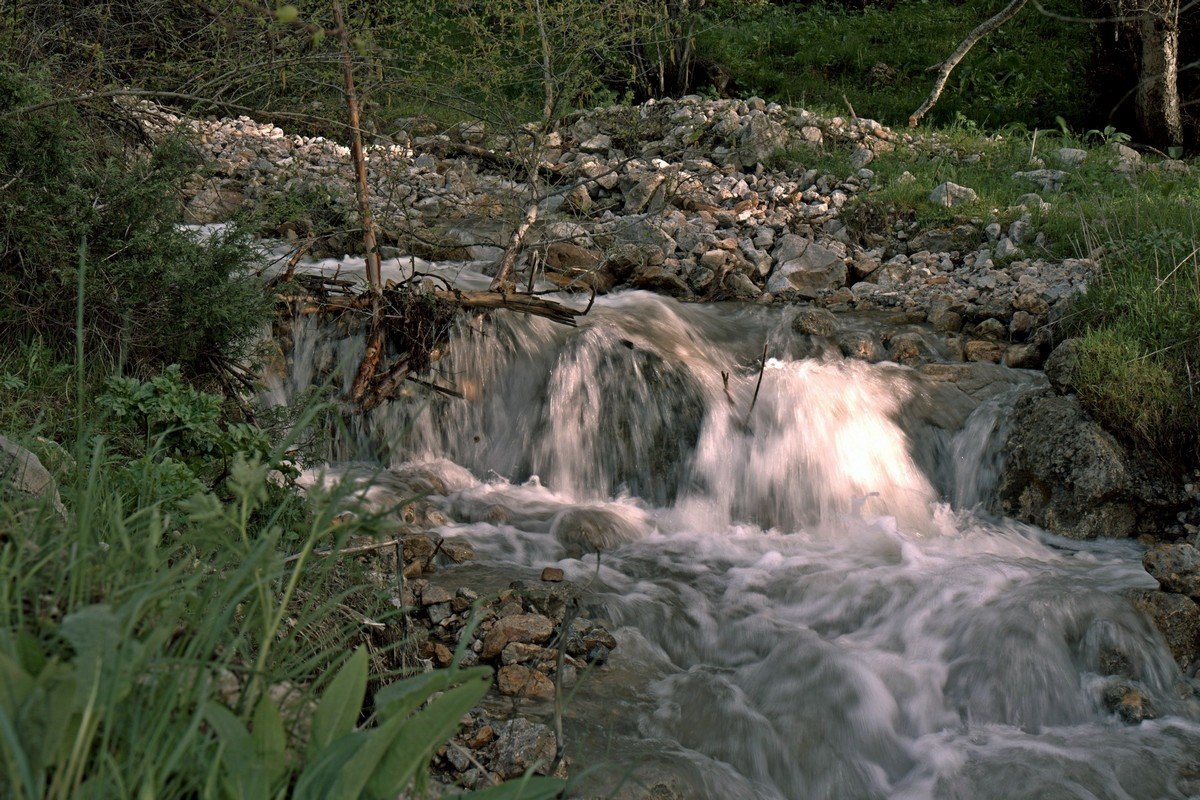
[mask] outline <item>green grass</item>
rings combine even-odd
[[[967,33],[998,10],[999,4],[979,0],[951,3],[922,0],[899,0],[891,10],[872,5],[860,13],[818,3],[802,7],[752,4],[726,9],[709,19],[698,36],[697,53],[701,61],[714,65],[731,79],[730,90],[738,96],[758,95],[775,101],[846,112],[845,96],[859,115],[899,126],[922,102],[932,86],[933,74],[927,70],[947,57]],[[939,105],[931,113],[930,122],[945,125],[961,117],[995,129],[1014,122],[1052,126],[1056,116],[1082,120],[1091,112],[1089,92],[1080,90],[1080,76],[1086,73],[1092,34],[1086,26],[1068,24],[1043,16],[1031,6],[1012,22],[977,45],[956,70]],[[1046,4],[1053,10],[1079,16],[1079,8],[1070,0]]]

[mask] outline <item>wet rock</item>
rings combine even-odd
[[[1085,413],[1076,398],[1037,393],[1023,396],[1015,403],[1011,431],[1005,448],[1010,455],[1001,474],[997,494],[998,511],[1072,538],[1125,537],[1132,533],[1136,519],[1131,503],[1132,479],[1124,449]]]
[[[1146,720],[1158,718],[1158,713],[1150,701],[1142,691],[1132,685],[1121,682],[1114,682],[1105,687],[1103,695],[1103,701],[1106,708],[1129,724],[1138,724]]]
[[[876,337],[868,333],[857,331],[848,331],[840,334],[837,338],[839,349],[844,356],[874,363],[883,359],[885,355],[881,344]]]
[[[802,308],[797,313],[792,323],[792,327],[795,332],[806,335],[825,337],[833,336],[837,329],[837,322],[834,314],[824,309],[812,308]]]
[[[562,582],[564,579],[564,573],[562,569],[555,567],[545,567],[541,573],[540,580],[547,582]]]
[[[676,275],[659,266],[639,266],[634,270],[629,282],[632,287],[657,292],[676,297],[688,297],[691,293],[686,283]]]
[[[1147,615],[1164,638],[1173,656],[1182,669],[1186,671],[1194,665],[1200,663],[1200,606],[1184,595],[1150,590],[1138,590],[1131,593],[1131,601],[1135,608]]]
[[[483,648],[480,654],[485,660],[497,657],[510,642],[540,644],[545,642],[553,635],[554,625],[552,620],[542,615],[530,614],[517,614],[499,619],[483,638]]]
[[[640,538],[641,530],[634,522],[609,509],[601,508],[576,507],[562,511],[552,520],[551,534],[569,548],[584,552],[592,552],[610,550],[620,545]]]
[[[1143,565],[1148,573],[1157,580],[1163,590],[1188,595],[1195,599],[1200,598],[1200,550],[1188,543],[1169,543],[1152,546],[1143,556]]]

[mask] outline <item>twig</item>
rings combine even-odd
[[[403,538],[396,539],[348,548],[312,552],[308,555],[316,557],[322,557],[350,555],[377,550],[393,545],[398,547],[402,545]],[[285,564],[294,562],[304,556],[304,553],[297,553],[284,559]]]
[[[858,119],[858,115],[857,115],[853,106],[847,96],[843,91],[842,98],[849,110],[852,119]]]
[[[1014,17],[1027,4],[1028,0],[1012,0],[1012,2],[998,13],[978,26],[962,41],[951,55],[940,66],[931,94],[911,116],[908,121],[909,127],[916,127],[920,121],[936,103],[943,92],[952,72],[978,41]]]
[[[756,405],[763,379],[767,357],[767,351],[768,345],[765,341],[762,356],[758,378],[754,394],[743,423],[744,426],[748,426],[751,415]]]
[[[565,753],[565,739],[563,729],[563,690],[562,683],[566,652],[571,627],[579,611],[579,603],[577,598],[572,597],[561,625],[556,662],[554,716],[554,724],[556,747],[554,759],[548,772],[552,775],[557,771]]]

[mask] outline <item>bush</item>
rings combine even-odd
[[[115,106],[85,112],[66,104],[16,116],[5,113],[49,98],[48,88],[36,78],[0,62],[0,185],[8,184],[0,196],[0,334],[7,342],[39,339],[56,352],[74,348],[80,283],[83,287],[84,342],[89,354],[101,353],[135,371],[155,371],[175,362],[192,376],[212,375],[248,355],[249,347],[267,317],[268,304],[258,282],[249,271],[252,255],[247,235],[233,229],[204,241],[178,228],[180,187],[194,166],[194,154],[183,140],[165,142],[148,155],[136,149],[129,130],[140,130]]]

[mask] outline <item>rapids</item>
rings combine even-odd
[[[1200,713],[1161,638],[1122,596],[1130,588],[1154,588],[1133,541],[1072,542],[986,512],[1001,460],[1007,409],[1018,392],[1038,384],[1041,376],[987,365],[923,370],[843,359],[831,344],[793,332],[787,308],[681,304],[649,293],[631,292],[601,297],[576,329],[505,313],[463,323],[440,369],[469,396],[465,401],[432,396],[384,407],[349,425],[331,459],[437,473],[447,532],[470,538],[481,560],[477,571],[528,574],[555,564],[585,591],[591,615],[611,620],[620,643],[609,666],[586,678],[568,710],[567,737],[576,764],[600,764],[600,784],[635,772],[634,782],[666,776],[682,797],[811,800],[822,798],[1183,798],[1200,766]],[[274,379],[271,398],[286,402],[326,375],[347,389],[363,344],[334,336],[306,317],[293,330],[292,366]],[[1116,676],[1141,692],[1160,717],[1131,726],[1109,711],[1103,695]],[[877,320],[842,317],[843,328],[870,331]]]

